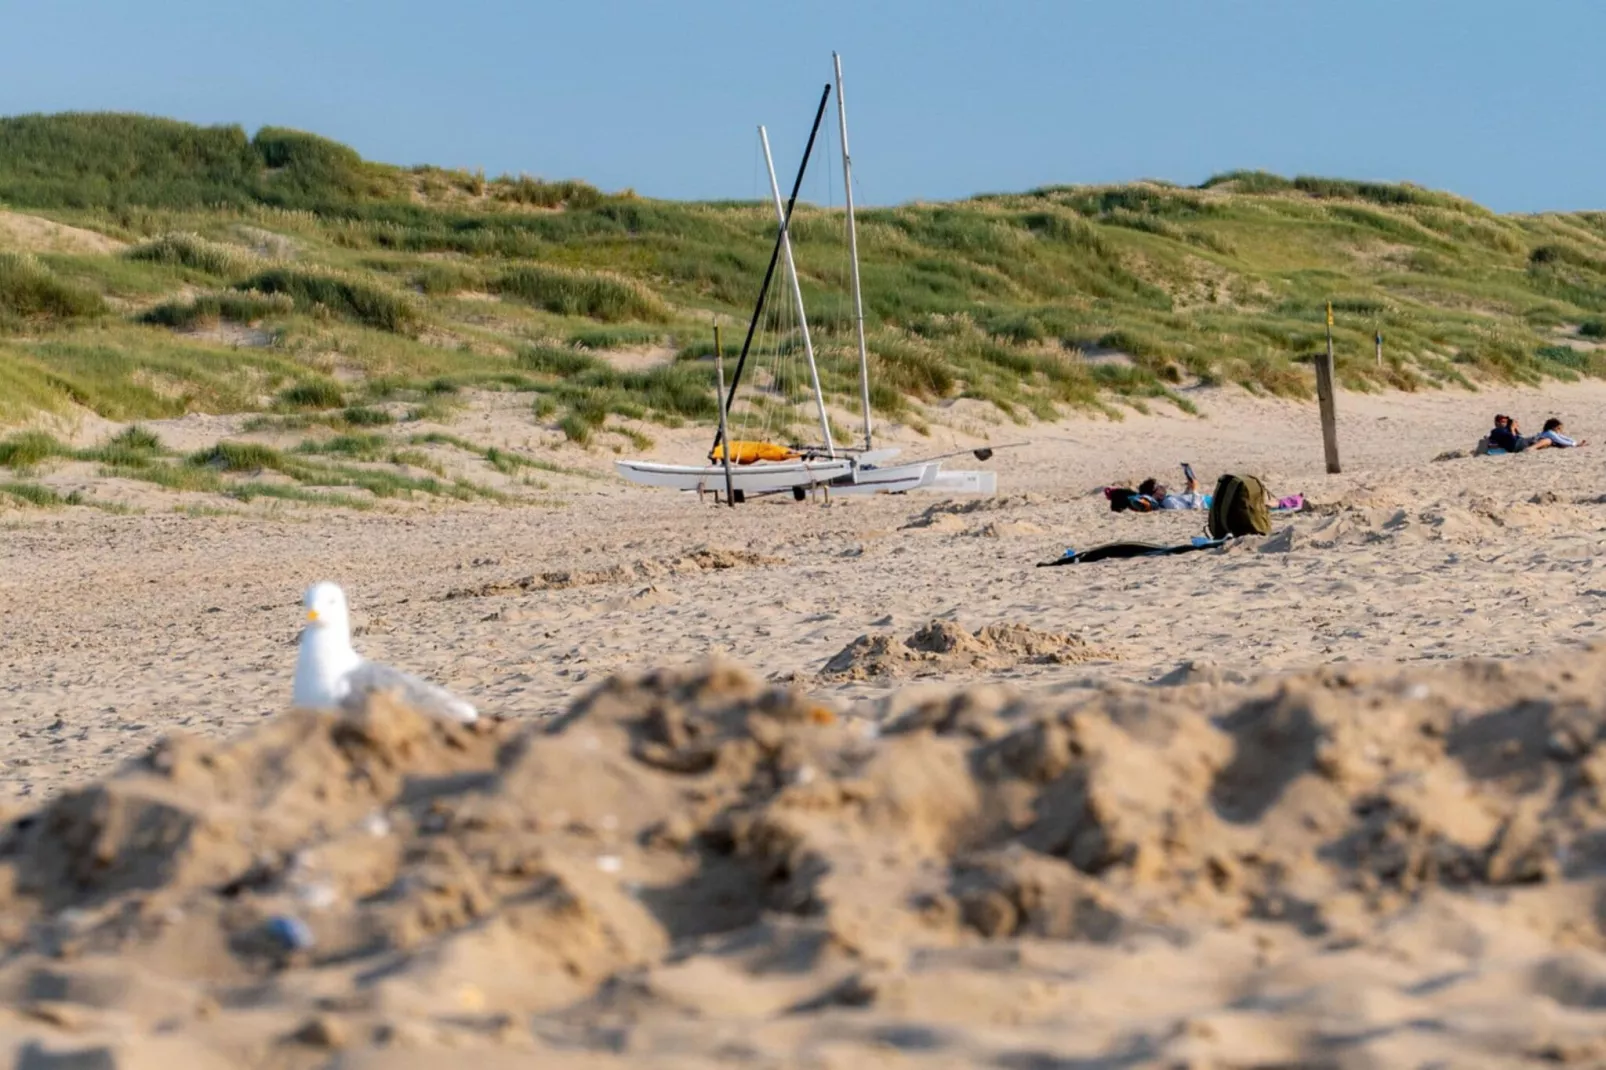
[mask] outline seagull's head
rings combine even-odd
[[[349,629],[349,617],[346,597],[341,587],[334,583],[325,581],[314,584],[306,590],[303,601],[306,612],[307,626],[313,629],[330,631],[336,634],[345,634]]]

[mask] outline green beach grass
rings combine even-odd
[[[602,192],[584,183],[377,164],[315,135],[270,128],[255,133],[129,115],[71,114],[0,119],[0,207],[98,231],[128,244],[103,256],[0,249],[0,425],[83,408],[121,422],[227,411],[354,429],[381,427],[393,418],[377,405],[400,401],[415,420],[449,421],[464,389],[534,392],[529,417],[586,444],[604,433],[641,438],[623,419],[672,424],[713,418],[710,323],[720,317],[733,357],[774,240],[765,203],[677,203]],[[1334,305],[1339,378],[1349,390],[1416,389],[1486,380],[1530,382],[1606,372],[1606,213],[1499,216],[1467,200],[1416,186],[1233,171],[1191,189],[1151,182],[1105,187],[1063,187],[861,210],[859,235],[875,408],[921,427],[924,405],[972,397],[1023,423],[1072,410],[1163,403],[1188,409],[1187,387],[1231,383],[1259,392],[1306,397],[1313,387],[1307,358],[1325,346],[1325,306]],[[796,252],[827,395],[846,407],[858,405],[842,211],[801,204],[794,225]],[[678,355],[654,367],[616,364],[608,351],[653,346]],[[1380,365],[1371,339],[1386,338]]]

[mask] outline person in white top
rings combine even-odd
[[[1543,426],[1543,430],[1534,440],[1532,444],[1534,448],[1572,448],[1587,445],[1585,440],[1575,440],[1565,435],[1563,422],[1558,418],[1548,418]]]
[[[1185,493],[1174,493],[1166,486],[1151,478],[1146,479],[1137,487],[1139,494],[1153,500],[1155,508],[1162,510],[1206,510],[1209,505],[1209,495],[1201,494],[1196,480],[1191,475],[1187,477]]]

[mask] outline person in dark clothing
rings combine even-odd
[[[1494,418],[1494,426],[1488,437],[1488,443],[1491,448],[1504,450],[1508,452],[1518,452],[1525,448],[1527,444],[1519,434],[1514,419],[1504,414],[1496,414]]]

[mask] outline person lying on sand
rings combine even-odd
[[[1558,418],[1553,417],[1546,421],[1542,431],[1531,443],[1534,448],[1573,448],[1586,445],[1586,440],[1575,440],[1565,435],[1563,422]]]
[[[1188,468],[1186,479],[1186,491],[1181,494],[1174,494],[1163,484],[1152,478],[1145,479],[1136,490],[1113,486],[1104,488],[1104,494],[1114,512],[1151,512],[1159,510],[1182,510],[1201,511],[1210,509],[1213,495],[1199,492],[1197,480]],[[1268,490],[1267,495],[1268,507],[1274,512],[1300,512],[1306,507],[1304,495],[1299,493],[1274,499]]]
[[[1200,493],[1196,479],[1190,476],[1187,479],[1185,492],[1180,494],[1172,493],[1168,487],[1151,477],[1140,483],[1137,489],[1139,494],[1152,500],[1156,508],[1164,510],[1204,510],[1208,508],[1208,496]]]
[[[1113,512],[1128,512],[1148,513],[1166,509],[1189,508],[1180,503],[1180,496],[1168,495],[1174,500],[1173,504],[1163,504],[1168,494],[1167,488],[1148,478],[1137,488],[1110,486],[1104,488],[1104,494]]]

